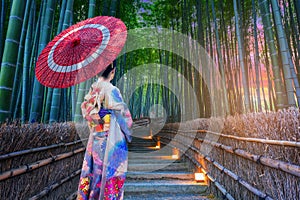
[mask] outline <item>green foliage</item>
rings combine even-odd
[[[140,26],[138,22],[137,16],[136,13],[137,11],[135,6],[134,5],[135,0],[120,0],[120,6],[118,9],[118,16],[124,22],[127,27],[128,31],[130,29],[139,28]]]

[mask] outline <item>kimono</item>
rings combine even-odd
[[[118,88],[114,86],[109,82],[98,79],[92,86],[89,92],[85,97],[85,101],[81,105],[83,117],[87,119],[90,130],[90,133],[85,154],[78,188],[77,199],[80,200],[92,199],[103,200],[119,200],[123,199],[124,191],[124,184],[126,176],[128,161],[128,155],[127,142],[131,142],[131,133],[132,119],[129,110],[123,100]]]

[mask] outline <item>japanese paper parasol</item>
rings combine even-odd
[[[115,60],[125,44],[127,33],[125,24],[119,19],[107,16],[98,16],[98,17],[87,19],[69,27],[54,38],[42,51],[38,58],[36,65],[35,72],[37,80],[42,84],[48,87],[57,88],[65,88],[82,82],[94,76],[105,69],[110,64]]]

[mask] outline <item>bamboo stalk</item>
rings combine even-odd
[[[69,180],[73,178],[81,173],[81,169],[78,170],[74,172],[69,176],[63,179],[62,179],[55,183],[51,185],[44,188],[44,190],[43,190],[39,193],[35,195],[28,199],[31,200],[36,200],[41,198],[45,196],[51,192],[53,190],[63,184]]]
[[[85,147],[83,147],[73,151],[61,154],[45,159],[37,161],[33,163],[21,166],[20,167],[16,169],[12,169],[8,171],[4,172],[0,174],[0,181],[16,176],[33,170],[49,164],[62,159],[70,157],[78,153],[85,151]]]
[[[12,158],[12,157],[24,155],[30,153],[38,152],[47,150],[60,147],[65,147],[77,144],[84,141],[88,140],[88,138],[84,138],[86,139],[78,140],[73,142],[67,143],[61,143],[48,146],[41,147],[29,149],[19,151],[6,154],[2,155],[0,155],[0,161],[6,159]]]

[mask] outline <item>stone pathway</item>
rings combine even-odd
[[[180,159],[172,158],[172,149],[166,146],[161,149],[155,149],[156,142],[153,140],[144,136],[143,138],[134,137],[132,142],[129,146],[129,162],[127,178],[125,184],[125,191],[124,200],[198,200],[213,199],[207,197],[207,185],[204,183],[199,183],[194,180],[194,174],[189,169],[188,165]]]

